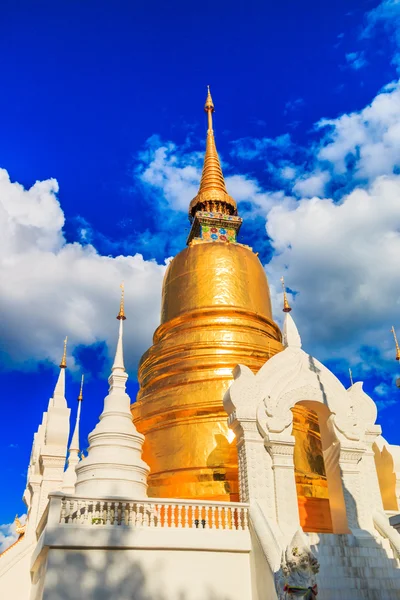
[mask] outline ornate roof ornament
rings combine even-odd
[[[59,365],[61,369],[65,369],[67,366],[66,360],[67,352],[67,346],[68,336],[66,336],[64,342],[64,347],[62,359],[60,365]]]
[[[126,320],[126,317],[124,309],[124,283],[122,282],[120,286],[121,288],[121,292],[120,309],[117,318],[120,322],[118,339],[115,357],[114,362],[112,367],[112,371],[119,369],[125,372],[123,353],[123,321]]]
[[[282,285],[283,293],[283,312],[287,313],[291,312],[292,309],[289,304],[287,297],[286,286],[285,287],[284,277],[282,276],[280,280]]]
[[[80,389],[79,394],[77,399],[80,403],[83,399],[83,388],[84,378],[84,374],[82,374],[81,379]]]
[[[64,347],[62,359],[60,365],[59,364],[60,371],[55,388],[53,394],[52,398],[50,399],[49,408],[51,404],[53,406],[57,405],[66,407],[65,392],[65,371],[67,367],[66,357],[67,355],[67,344],[68,338],[66,335],[64,342]]]
[[[118,314],[116,318],[119,320],[125,320],[126,318],[124,310],[124,282],[122,281],[120,285],[121,290],[120,309]]]
[[[400,349],[396,334],[394,327],[395,326],[392,326],[391,331],[392,331],[395,343],[396,351],[396,360],[399,361],[400,359]]]
[[[26,527],[26,525],[22,525],[22,524],[17,514],[14,521],[16,533],[20,536],[21,536],[25,533]]]

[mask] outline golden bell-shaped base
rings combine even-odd
[[[164,280],[161,324],[155,333],[153,346],[143,355],[139,369],[140,388],[137,401],[132,407],[133,419],[138,430],[145,435],[143,459],[150,465],[148,496],[221,500],[238,500],[238,482],[236,441],[230,437],[227,425],[227,415],[222,405],[223,396],[232,379],[232,371],[239,362],[257,372],[269,357],[282,349],[280,331],[272,319],[268,282],[263,268],[257,256],[247,247],[237,244],[219,242],[211,243],[194,243],[178,254],[169,265]]]

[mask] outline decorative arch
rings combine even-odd
[[[241,480],[245,482],[245,498],[251,498],[252,493],[250,488],[253,480],[247,473],[247,463],[250,452],[244,451],[245,447],[254,449],[260,463],[262,459],[258,444],[263,440],[268,456],[265,463],[268,468],[268,480],[256,478],[256,495],[270,499],[264,505],[275,507],[277,521],[281,527],[296,526],[298,515],[293,457],[295,449],[295,439],[292,434],[294,405],[308,407],[317,414],[320,427],[324,464],[326,465],[333,533],[340,533],[373,528],[371,514],[382,507],[372,445],[380,433],[380,427],[376,423],[377,410],[373,400],[362,390],[362,383],[356,383],[347,390],[333,373],[316,359],[302,350],[300,337],[291,316],[287,314],[282,337],[287,348],[269,359],[255,375],[246,366],[238,365],[233,373],[235,380],[225,395],[224,402],[231,424],[236,427],[239,453],[243,453],[243,466],[239,465]],[[396,484],[400,490],[400,477]],[[265,490],[261,490],[261,484],[265,486]]]

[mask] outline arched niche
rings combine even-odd
[[[326,476],[327,492],[327,503],[321,502],[319,507],[317,502],[309,501],[309,515],[307,523],[307,507],[303,500],[299,499],[299,510],[305,530],[310,530],[326,533],[331,532],[336,534],[349,532],[339,463],[340,445],[333,428],[333,416],[326,404],[312,400],[303,400],[298,402],[291,408],[295,417],[296,408],[310,411],[310,427],[317,418],[319,429],[323,461],[323,468],[318,464],[319,458],[315,457],[315,463],[314,468],[322,474],[323,469]],[[315,477],[321,490],[324,484],[323,477]],[[295,468],[296,466],[296,445],[295,447]],[[300,442],[300,437],[296,440],[296,444]]]
[[[382,500],[384,510],[391,511],[398,511],[398,503],[396,493],[396,475],[394,471],[394,462],[391,454],[385,445],[384,445],[381,450],[375,442],[372,447],[374,453],[375,463],[379,484]]]

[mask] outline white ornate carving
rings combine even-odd
[[[308,600],[314,600],[318,592],[316,579],[316,575],[319,570],[319,565],[318,561],[307,544],[304,539],[300,529],[295,534],[285,553],[282,554],[281,567],[276,576],[276,585],[279,600],[290,600],[296,598],[302,598]]]

